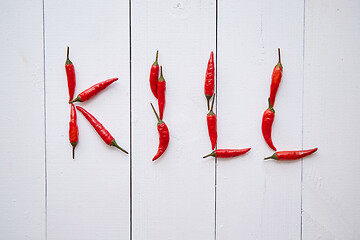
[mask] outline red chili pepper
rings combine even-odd
[[[318,150],[318,148],[312,148],[314,149],[295,151],[282,151],[276,152],[271,156],[263,159],[267,160],[265,159],[285,160],[293,160],[300,159],[309,155],[310,155]]]
[[[211,108],[208,114],[207,115],[207,121],[208,131],[212,146],[212,149],[214,149],[216,145],[217,139],[217,117],[215,113],[213,112],[213,108],[215,96],[215,93],[212,102]]]
[[[119,149],[125,153],[128,154],[128,152],[119,146],[118,145],[115,140],[114,138],[97,119],[83,108],[79,106],[76,106],[76,109],[79,110],[90,123],[94,128],[103,140],[107,145],[113,146]]]
[[[77,117],[74,105],[72,103],[71,106],[70,118],[69,127],[69,139],[71,144],[73,148],[72,155],[74,160],[75,152],[75,148],[78,142],[79,131],[78,128],[77,121]]]
[[[75,71],[73,63],[70,61],[69,56],[69,45],[67,48],[67,57],[65,65],[65,68],[67,77],[69,96],[69,101],[71,101],[71,98],[72,100],[74,95],[76,83]]]
[[[283,69],[283,67],[281,63],[280,48],[278,48],[278,53],[279,59],[277,64],[274,68],[272,75],[272,79],[270,93],[270,97],[271,105],[274,106],[275,99],[278,88],[281,81]]]
[[[164,153],[168,146],[169,140],[169,131],[167,126],[159,117],[154,108],[152,104],[151,105],[151,106],[156,116],[158,121],[157,126],[158,131],[159,135],[159,143],[158,150],[156,154],[153,158],[152,161],[154,161],[157,159]]]
[[[113,78],[106,80],[96,84],[80,93],[76,98],[69,102],[69,103],[78,102],[83,102],[91,98],[107,87],[114,82],[118,80],[118,78]]]
[[[160,76],[158,80],[157,90],[158,98],[158,102],[160,118],[162,121],[163,117],[163,114],[165,106],[165,98],[166,82],[163,76],[162,71],[162,66],[160,66]]]
[[[213,56],[213,52],[211,51],[210,57],[208,62],[205,80],[205,84],[204,89],[205,95],[207,99],[207,103],[208,109],[209,111],[210,105],[209,107],[211,97],[214,93],[215,85],[215,72]]]
[[[275,111],[272,106],[270,100],[270,98],[268,98],[269,106],[269,108],[264,112],[262,122],[262,130],[263,136],[265,140],[269,147],[276,151],[277,150],[273,144],[271,136],[272,129],[272,125],[274,120],[275,115]]]
[[[206,158],[210,156],[211,156],[219,158],[229,158],[234,157],[245,154],[247,152],[251,150],[251,148],[247,148],[243,149],[218,149],[207,155],[202,158]]]
[[[150,72],[150,78],[149,78],[151,90],[154,95],[157,99],[158,95],[157,90],[158,83],[159,71],[159,66],[157,60],[158,62],[158,50],[156,53],[156,58],[154,63],[152,64]]]

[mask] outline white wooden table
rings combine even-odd
[[[231,1],[210,0],[104,1],[4,0],[0,2],[0,73],[1,79],[0,104],[0,239],[9,240],[106,240],[119,239],[154,240],[215,239],[219,240],[258,239],[290,240],[335,239],[360,239],[360,127],[360,43],[360,0]],[[95,83],[115,76],[120,80],[90,101],[80,104],[96,116],[112,133],[120,145],[132,153],[128,155],[105,145],[82,115],[78,113],[80,141],[76,149],[76,160],[71,159],[71,146],[68,141],[69,104],[64,64],[67,44],[77,73],[76,94]],[[277,61],[277,47],[281,48],[284,73],[277,97],[276,118],[273,128],[273,140],[280,150],[319,148],[317,153],[303,160],[291,162],[262,161],[273,153],[263,140],[260,129],[262,113],[267,107],[271,72]],[[246,156],[226,160],[202,159],[211,150],[205,119],[207,112],[203,88],[207,60],[212,49],[216,57],[217,80],[218,148],[253,148]],[[165,154],[156,162],[150,161],[156,151],[158,139],[156,121],[149,103],[156,103],[148,85],[148,74],[157,49],[167,82],[166,103],[164,118],[170,129],[170,144]]]

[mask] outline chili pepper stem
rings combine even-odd
[[[278,158],[276,152],[274,154],[268,157],[264,158],[264,160],[273,159],[277,160]]]
[[[152,64],[154,65],[158,65],[158,49],[156,53],[156,58],[154,63]]]
[[[272,106],[271,103],[270,98],[268,98],[269,110],[271,110],[274,114],[275,112],[275,111]]]
[[[281,59],[280,48],[278,48],[278,60],[279,58],[277,65],[277,66],[282,67]]]
[[[209,154],[202,157],[205,158],[206,158],[210,156],[216,157],[215,151],[214,151]]]
[[[210,100],[212,96],[210,95],[206,95],[207,101],[208,111],[210,108]]]
[[[163,122],[159,117],[155,109],[156,108],[154,108],[152,103],[150,103],[153,110],[155,114],[158,121],[158,124],[161,124]]]
[[[75,146],[73,146],[72,153],[72,157],[74,160],[75,154]]]
[[[211,106],[209,113],[210,115],[214,115],[213,109],[215,97],[215,93],[214,93]]]
[[[160,76],[158,80],[159,81],[165,81],[163,75],[162,70],[162,66],[160,66]]]
[[[81,102],[81,99],[78,95],[76,98],[70,101],[69,100],[69,104],[76,102]]]
[[[111,146],[113,146],[119,149],[125,153],[128,154],[128,152],[122,148],[117,144],[115,140],[113,140],[110,145]]]
[[[77,145],[77,142],[72,142],[71,144],[73,148],[72,151],[72,156],[74,160],[75,153],[75,149]]]
[[[67,46],[67,56],[66,63],[67,65],[72,64],[72,63],[69,58],[69,46]]]

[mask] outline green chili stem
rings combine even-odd
[[[276,151],[274,154],[268,157],[264,158],[264,160],[273,159],[277,160],[278,159],[277,156]]]
[[[278,62],[281,66],[281,59],[280,48],[278,48],[278,55],[279,59]]]
[[[268,98],[269,109],[274,113],[275,113],[275,111],[272,106],[271,103],[270,98]]]
[[[67,46],[67,58],[65,64],[68,65],[72,64],[72,63],[69,58],[69,46]]]
[[[214,101],[215,97],[215,93],[214,93],[212,101],[212,103],[210,111],[211,113],[213,111]]]
[[[81,102],[81,99],[78,95],[76,98],[70,101],[69,100],[69,104],[76,102]]]
[[[280,52],[280,48],[278,48],[278,58],[279,58],[278,62],[276,66],[282,68],[281,57]]]
[[[122,148],[117,144],[115,140],[113,140],[110,145],[115,147],[119,149],[125,153],[128,154],[128,152]]]
[[[207,105],[209,111],[210,109],[210,100],[212,96],[210,95],[205,95],[207,100]]]
[[[209,154],[202,157],[205,158],[206,158],[210,156],[216,157],[215,151],[214,151]]]
[[[158,121],[160,122],[161,121],[155,109],[156,108],[154,108],[152,103],[150,103],[153,110],[156,116]]]
[[[162,66],[160,66],[160,76],[158,80],[159,81],[165,81],[163,75],[162,70]]]

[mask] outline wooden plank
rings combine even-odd
[[[70,107],[68,103],[68,91],[64,66],[66,55],[66,46],[70,45],[70,58],[75,66],[77,79],[76,94],[96,83],[117,76],[118,80],[97,96],[87,102],[76,104],[82,106],[95,116],[111,133],[119,144],[129,151],[130,147],[130,119],[129,110],[130,106],[129,55],[129,7],[127,1],[55,1],[45,0],[46,66],[47,140],[48,182],[48,239],[129,239],[130,214],[129,187],[130,157],[115,148],[107,146],[84,117],[78,111],[79,139],[75,161],[71,157],[71,146],[68,140],[68,127]]]
[[[32,239],[41,240],[45,239],[45,150],[44,101],[43,52],[43,34],[42,1],[37,0],[29,2],[16,1],[0,1],[0,50],[1,54],[0,67],[2,86],[0,90],[0,110],[2,114],[0,128],[1,135],[0,142],[0,190],[1,194],[0,203],[0,239]]]
[[[211,50],[215,50],[215,1],[160,1],[152,2],[141,0],[134,0],[132,4],[132,104],[133,200],[132,206],[133,212],[133,240],[150,239],[214,239],[214,160],[201,158],[211,150],[208,136],[206,122],[207,107],[203,90],[206,67]],[[157,151],[158,139],[158,133],[156,127],[157,121],[149,103],[154,103],[157,110],[157,101],[150,90],[149,81],[149,69],[155,58],[155,51],[159,49],[159,62],[163,67],[164,76],[167,82],[166,101],[164,120],[170,129],[170,142],[168,148],[163,156],[155,162],[150,161]]]
[[[335,1],[306,1],[305,40],[304,126],[304,148],[319,147],[318,152],[313,156],[303,160],[304,181],[303,192],[303,239],[359,239],[360,235],[359,223],[360,207],[359,203],[360,195],[358,184],[360,180],[359,170],[360,166],[359,158],[360,152],[360,129],[358,125],[360,121],[360,114],[357,106],[360,101],[359,91],[360,87],[359,57],[360,51],[359,43],[360,39],[359,23],[360,2],[348,0],[344,1]]]
[[[279,150],[302,149],[302,95],[303,73],[303,20],[304,8],[303,1],[290,1],[278,0],[269,2],[257,0],[249,2],[219,2],[218,53],[218,76],[217,80],[218,112],[218,148],[239,148],[252,147],[251,151],[245,156],[229,160],[218,160],[217,187],[217,239],[300,239],[301,225],[301,161],[286,163],[272,161],[263,161],[264,157],[272,155],[273,151],[266,145],[261,132],[261,125],[262,115],[267,107],[267,99],[269,95],[272,70],[277,62],[277,47],[281,48],[284,71],[283,78],[277,95],[275,107],[276,117],[273,126],[273,141]]]

